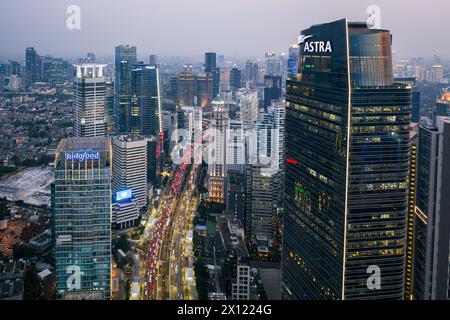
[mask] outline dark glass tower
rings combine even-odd
[[[215,52],[206,52],[205,55],[205,72],[213,74],[214,80],[214,85],[213,96],[215,97],[219,94],[220,78],[220,70],[217,66],[217,56]]]
[[[27,88],[31,86],[34,82],[39,80],[39,57],[36,50],[32,47],[28,47],[30,48],[26,48],[26,84],[25,84]]]
[[[114,97],[115,129],[116,133],[129,133],[131,129],[131,114],[130,116],[131,108],[131,70],[137,61],[137,51],[136,47],[125,45],[120,45],[115,48],[115,77],[114,90],[115,92]]]
[[[131,99],[131,115],[130,119],[131,123],[131,132],[146,135],[158,135],[162,132],[161,103],[159,80],[159,72],[158,67],[142,64],[133,66],[131,74],[132,74],[131,81],[132,94]]]
[[[301,32],[300,44],[299,72],[296,77],[287,81],[285,210],[283,227],[282,294],[284,299],[402,299],[404,292],[406,224],[408,205],[409,126],[411,115],[411,87],[394,83],[390,31],[369,29],[365,23],[349,23],[346,19],[334,22],[315,26]],[[369,276],[368,266],[378,266],[381,273],[381,289],[370,290],[367,285]]]

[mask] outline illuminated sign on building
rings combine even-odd
[[[131,189],[127,189],[122,191],[116,192],[116,201],[122,201],[126,200],[131,199],[132,195],[132,193]]]
[[[310,35],[306,36],[304,35],[300,35],[298,39],[299,45],[304,44],[304,52],[311,53],[331,53],[332,51],[332,46],[330,41],[311,41],[307,42],[307,40],[314,37],[314,35]]]
[[[75,152],[71,153],[66,153],[66,160],[80,161],[81,162],[87,160],[99,160],[100,158],[100,153],[98,152],[93,153],[83,152]]]

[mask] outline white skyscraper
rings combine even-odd
[[[225,198],[224,194],[225,188],[225,181],[227,174],[227,167],[226,163],[227,159],[227,143],[230,124],[229,119],[229,110],[224,101],[220,99],[216,99],[212,103],[213,110],[212,113],[209,142],[206,160],[208,164],[209,180],[209,197],[213,202],[224,203]]]
[[[245,169],[245,139],[242,121],[234,120],[230,120],[230,126],[228,138],[227,149],[227,171],[239,172],[244,173]]]
[[[120,203],[124,200],[135,203],[138,210],[133,210],[133,214],[130,214],[130,206],[123,205],[115,208],[113,220],[119,225],[127,227],[132,226],[139,216],[139,210],[147,206],[148,189],[147,186],[147,139],[138,135],[124,135],[112,138],[113,160],[113,173],[112,186],[115,203]],[[119,208],[123,210],[115,210]]]
[[[76,71],[76,76],[74,80],[75,119],[74,128],[75,136],[80,137],[91,137],[106,136],[107,132],[106,88],[106,81],[103,75],[103,71],[106,65],[100,64],[81,64],[75,65]]]
[[[256,91],[248,91],[244,90],[240,92],[239,102],[240,112],[240,118],[243,123],[243,129],[248,130],[252,128],[255,121],[257,120],[258,116],[259,103],[258,96]]]

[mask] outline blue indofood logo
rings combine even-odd
[[[67,153],[66,156],[66,160],[80,161],[81,162],[87,160],[99,160],[100,158],[100,153],[98,152],[93,153],[83,152],[75,152],[73,153]]]
[[[299,45],[304,44],[304,52],[311,53],[330,53],[333,51],[331,43],[331,41],[306,41],[314,37],[314,35],[300,35],[298,39]]]

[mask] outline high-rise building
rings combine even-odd
[[[437,98],[436,105],[436,109],[434,113],[434,117],[441,116],[450,116],[450,90],[444,90],[441,95]]]
[[[242,87],[241,80],[241,69],[236,68],[232,68],[230,71],[230,89],[232,90],[236,90],[241,88]]]
[[[438,117],[436,123],[436,127],[419,127],[419,145],[417,171],[417,187],[415,215],[414,261],[413,266],[414,270],[412,298],[419,300],[445,300],[450,298],[449,254],[450,226],[450,200],[447,196],[450,190],[450,118]]]
[[[243,123],[243,129],[246,131],[252,128],[259,115],[259,104],[258,93],[255,91],[243,91],[238,97],[239,102],[240,114],[240,118]]]
[[[216,53],[212,52],[206,52],[205,55],[205,72],[214,72],[217,68],[217,66]]]
[[[287,299],[404,299],[404,289],[408,203],[409,141],[411,110],[411,87],[394,83],[390,32],[386,30],[369,29],[366,23],[351,23],[345,19],[315,26],[301,32],[299,76],[287,81],[286,132],[286,163],[283,232],[282,275],[282,298]],[[381,276],[381,287],[368,277]]]
[[[161,99],[159,77],[159,71],[158,67],[142,64],[132,66],[131,77],[131,98],[130,129],[131,133],[140,133],[138,134],[157,136],[162,133],[163,128],[162,119],[162,114]]]
[[[204,72],[197,74],[196,80],[197,82],[197,88],[196,92],[197,100],[197,104],[201,106],[201,107],[205,107],[209,106],[214,98],[214,77],[213,73],[209,72]]]
[[[275,52],[271,52],[270,53],[266,53],[265,58],[265,75],[270,76],[280,76],[281,78],[281,67],[280,60]]]
[[[111,148],[110,139],[105,137],[85,138],[68,138],[61,141],[56,151],[55,166],[55,180],[52,186],[51,198],[52,216],[52,232],[53,240],[52,249],[55,260],[56,292],[58,299],[109,299],[111,295],[111,188]]]
[[[295,78],[297,75],[298,62],[299,54],[299,46],[296,44],[292,44],[289,49],[288,66],[287,74],[288,78]]]
[[[154,66],[154,67],[158,66],[158,62],[157,55],[152,54],[152,55],[149,56],[149,64],[150,66]]]
[[[115,48],[115,79],[114,86],[115,94],[114,98],[115,114],[115,133],[130,133],[131,129],[131,73],[132,67],[137,63],[137,51],[136,47],[128,45],[120,45]]]
[[[230,123],[229,132],[227,146],[227,171],[244,173],[245,169],[246,150],[245,147],[245,137],[243,125],[243,122],[239,120],[230,120],[229,125]]]
[[[146,208],[148,195],[147,188],[147,140],[143,136],[130,134],[114,137],[112,139],[113,162],[112,169],[112,189],[114,194],[121,191],[130,190],[137,204],[139,209]]]
[[[195,101],[196,83],[196,78],[194,73],[188,73],[184,72],[178,74],[177,82],[176,86],[177,96],[177,101],[179,106],[191,106],[196,105]]]
[[[74,127],[75,136],[80,137],[93,137],[106,136],[107,132],[106,88],[106,81],[103,73],[106,65],[98,64],[82,64],[80,65],[75,65],[76,71],[76,75],[74,79],[75,120]]]
[[[265,109],[272,104],[272,101],[280,99],[282,94],[282,78],[279,76],[266,75],[264,78],[264,107]]]
[[[33,47],[28,47],[30,48],[26,48],[26,79],[25,84],[26,88],[28,88],[35,82],[39,80],[39,56],[37,52]]]
[[[206,73],[210,73],[212,74],[214,79],[214,83],[213,96],[215,97],[219,94],[220,78],[220,70],[217,66],[217,60],[216,53],[212,52],[206,52],[205,55],[205,71]]]
[[[413,288],[414,270],[414,248],[415,212],[416,203],[417,183],[418,176],[417,175],[418,136],[419,128],[419,124],[412,122],[410,126],[410,158],[409,179],[408,184],[409,190],[407,223],[406,252],[405,286],[405,293],[404,295],[406,300],[410,300],[413,296],[412,292]]]
[[[255,123],[251,132],[249,144],[249,159],[246,168],[246,191],[245,226],[248,239],[253,242],[262,237],[266,239],[270,244],[275,237],[278,228],[282,210],[284,157],[284,134],[285,106],[282,101],[269,107],[267,112],[261,114]]]
[[[402,83],[411,86],[412,90],[412,102],[411,121],[413,123],[419,123],[420,119],[421,94],[416,85],[416,78],[412,77],[414,78],[395,78],[395,82],[398,83]]]
[[[230,125],[229,120],[229,111],[228,107],[222,99],[216,98],[212,103],[213,108],[211,117],[210,138],[210,144],[206,153],[207,159],[209,178],[208,183],[209,199],[218,203],[225,203],[225,183],[227,175],[227,145]]]

